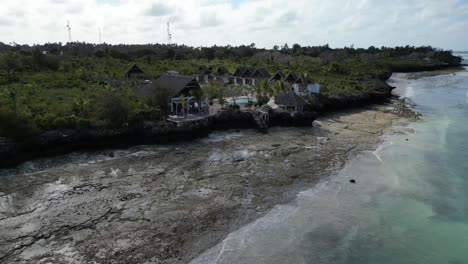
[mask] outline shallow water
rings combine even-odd
[[[269,214],[231,234],[222,242],[196,259],[192,263],[334,263],[359,264],[368,263],[391,264],[398,263],[457,264],[468,263],[468,138],[468,72],[461,72],[454,75],[429,77],[410,81],[406,95],[417,105],[416,109],[424,115],[423,120],[409,125],[415,132],[410,135],[387,135],[384,143],[376,151],[363,153],[349,162],[341,173],[311,189],[300,194],[294,203],[275,207]],[[356,184],[348,183],[351,178],[356,179]]]

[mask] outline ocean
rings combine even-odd
[[[264,217],[232,233],[223,241],[197,258],[191,263],[250,263],[381,264],[461,264],[468,263],[468,71],[450,74],[410,80],[405,94],[416,104],[415,109],[423,115],[422,120],[390,129],[394,132],[384,136],[384,141],[376,151],[365,152],[350,160],[342,171],[299,195],[294,203],[277,206]],[[356,179],[356,184],[351,184],[348,179]],[[460,53],[467,61],[468,53]]]
[[[468,51],[460,51],[458,52],[454,52],[454,55],[462,57],[463,60],[462,63],[467,64],[468,64]]]

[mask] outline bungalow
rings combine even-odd
[[[200,83],[207,83],[211,76],[212,71],[211,70],[210,68],[205,65],[201,65],[198,69],[196,76],[195,75],[196,80]]]
[[[210,66],[208,67],[204,65],[202,65],[198,68],[198,72],[195,77],[196,77],[197,81],[198,81],[203,84],[208,83],[209,80],[221,80],[226,84],[230,82],[230,78],[231,74],[227,68],[223,66]]]
[[[304,106],[308,104],[308,102],[304,100],[301,96],[297,95],[294,91],[292,91],[285,94],[279,95],[274,97],[274,100],[275,104],[284,109],[290,110],[298,112],[302,112],[304,107]]]
[[[234,84],[239,85],[253,86],[256,82],[257,81],[261,79],[269,79],[271,76],[266,69],[262,68],[246,67],[238,67],[233,75],[234,80]]]
[[[134,64],[124,73],[124,77],[127,79],[133,78],[136,79],[145,79],[149,78],[149,75],[147,74],[139,67],[135,64]]]
[[[201,87],[195,77],[182,75],[165,73],[158,78],[150,85],[144,86],[140,88],[139,94],[143,96],[152,97],[157,96],[158,90],[166,92],[163,93],[168,94],[168,102],[171,106],[171,112],[177,114],[182,113],[182,109],[181,98],[183,97],[187,107],[184,110],[189,113],[195,113],[199,111],[203,103]]]
[[[287,75],[285,76],[284,81],[292,85],[298,80],[298,78],[297,74],[293,71],[292,71]]]
[[[297,94],[315,94],[320,93],[320,85],[316,83],[306,74],[305,73],[302,77],[298,77],[296,73],[292,71],[287,75],[284,79],[285,82],[290,84],[292,88],[292,92],[293,91]]]
[[[230,82],[231,78],[231,74],[227,68],[223,66],[219,66],[221,67],[216,67],[212,69],[212,73],[213,75],[215,80],[221,80],[225,83],[223,84],[227,84]]]

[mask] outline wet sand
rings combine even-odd
[[[72,162],[37,172],[7,175],[0,177],[0,263],[186,263],[218,243],[229,233],[267,213],[273,206],[293,200],[299,191],[307,189],[323,179],[338,172],[349,157],[363,150],[375,149],[384,131],[391,132],[393,123],[402,122],[401,113],[406,111],[403,104],[395,103],[329,115],[316,121],[313,128],[274,128],[266,135],[251,131],[215,133],[208,138],[189,143],[160,146],[145,146],[134,148],[126,154],[95,162],[78,165]],[[399,130],[394,133],[406,133]]]

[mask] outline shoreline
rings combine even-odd
[[[10,168],[40,157],[48,157],[83,150],[99,150],[113,148],[123,148],[140,145],[151,144],[160,144],[190,141],[207,136],[214,131],[233,129],[250,129],[258,127],[250,113],[240,111],[224,111],[209,118],[185,125],[180,127],[167,121],[157,122],[147,122],[141,126],[115,129],[95,130],[62,130],[48,131],[18,143],[5,138],[0,138],[0,168]],[[334,98],[320,98],[319,102],[311,106],[311,111],[299,113],[292,113],[281,111],[270,111],[269,127],[310,127],[319,114],[322,116],[332,113],[365,108],[373,104],[383,104],[392,98],[391,92],[393,88],[381,80],[374,90],[364,93],[358,96]]]
[[[366,109],[356,109],[345,112],[333,113],[318,119],[314,128],[284,128],[274,129],[266,136],[254,132],[240,137],[220,140],[202,139],[197,143],[181,143],[174,146],[157,146],[124,156],[83,166],[60,167],[41,172],[0,177],[0,197],[12,199],[21,206],[0,215],[1,232],[10,243],[0,243],[0,261],[27,263],[33,261],[73,261],[77,263],[111,259],[119,263],[141,263],[145,261],[168,263],[187,263],[218,243],[228,234],[264,215],[276,205],[292,201],[299,192],[307,189],[340,170],[351,156],[364,150],[374,150],[381,141],[382,132],[400,118],[397,114],[400,103],[370,106]],[[12,227],[27,226],[33,219],[41,219],[41,228],[31,227],[26,230]],[[48,248],[54,256],[38,253],[38,248]],[[92,250],[97,248],[107,249],[106,253]],[[60,241],[73,241],[66,244],[64,249]],[[92,210],[85,208],[93,203]]]

